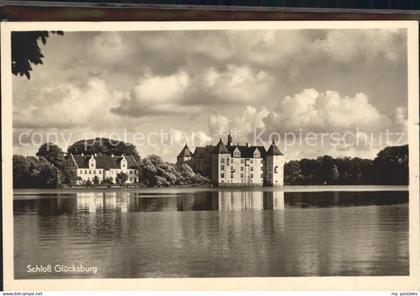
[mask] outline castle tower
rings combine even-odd
[[[232,146],[232,136],[230,134],[228,135],[227,146]]]
[[[285,159],[279,148],[278,148],[273,139],[273,141],[270,147],[267,152],[266,157],[266,177],[265,184],[271,186],[283,186],[284,182],[284,165]]]
[[[220,139],[214,150],[212,154],[212,181],[214,185],[223,185],[229,181],[230,175],[230,168],[229,164],[230,158],[230,152],[221,139]]]
[[[190,166],[191,168],[192,160],[192,154],[187,144],[186,143],[184,147],[178,155],[177,158],[177,167],[178,169],[182,167],[182,165],[186,164]]]

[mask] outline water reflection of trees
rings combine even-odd
[[[125,191],[117,192],[80,192],[70,196],[56,197],[43,197],[38,199],[14,200],[14,211],[16,215],[32,212],[37,213],[41,216],[49,216],[106,213],[117,212],[121,213],[134,212],[195,211],[232,211],[255,210],[279,210],[291,207],[305,208],[310,207],[362,206],[371,205],[386,205],[408,203],[408,192],[309,192],[255,191],[222,190],[220,191],[201,191],[190,193],[159,193],[149,194]]]
[[[183,192],[176,194],[162,193],[104,192],[88,192],[62,198],[53,197],[15,201],[15,211],[21,216],[17,219],[29,227],[17,227],[16,237],[28,239],[36,237],[30,249],[40,248],[39,254],[47,254],[40,249],[61,250],[54,255],[59,259],[65,249],[68,258],[80,256],[80,251],[90,260],[104,264],[103,257],[110,266],[115,266],[113,276],[135,277],[148,275],[148,271],[165,270],[166,274],[182,274],[186,276],[202,276],[219,275],[222,269],[225,276],[338,275],[382,275],[395,269],[404,275],[408,268],[408,224],[408,210],[407,206],[387,207],[354,207],[360,205],[407,202],[407,192],[369,193],[295,193],[225,190],[216,191]],[[155,258],[165,258],[164,262]],[[326,209],[329,205],[335,209]]]

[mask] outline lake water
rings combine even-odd
[[[49,193],[28,192],[14,194],[15,278],[21,279],[42,278],[89,278],[192,277],[244,277],[400,275],[409,274],[408,239],[408,191],[334,192],[286,192],[269,189],[238,189],[217,190],[179,189],[162,190]],[[47,269],[30,272],[37,265]],[[69,266],[85,268],[74,271]]]

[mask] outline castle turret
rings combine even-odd
[[[177,158],[177,167],[181,169],[182,165],[187,164],[191,167],[192,161],[192,154],[187,144],[186,143],[184,147],[178,155]]]
[[[212,182],[216,185],[222,185],[231,179],[229,179],[230,168],[229,164],[230,158],[230,152],[221,139],[220,139],[218,143],[213,151],[212,156]]]
[[[232,146],[232,136],[230,134],[228,135],[227,146]]]
[[[283,186],[284,182],[283,180],[284,178],[284,164],[285,160],[283,155],[280,150],[275,143],[274,138],[273,141],[267,152],[266,157],[266,185],[277,186]]]

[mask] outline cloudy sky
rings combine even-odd
[[[158,154],[169,161],[174,161],[182,144],[187,141],[192,149],[197,145],[215,143],[223,131],[233,133],[235,142],[251,142],[262,139],[266,145],[273,134],[293,133],[297,135],[355,132],[353,138],[373,136],[374,142],[367,145],[352,145],[326,140],[327,144],[308,145],[308,143],[285,145],[287,136],[280,138],[280,146],[290,159],[323,155],[372,157],[387,144],[405,144],[406,136],[391,137],[388,143],[377,140],[387,130],[405,133],[407,113],[407,63],[405,30],[360,30],[338,29],[334,30],[218,31],[109,32],[65,32],[63,36],[51,36],[42,50],[45,57],[43,65],[35,66],[29,81],[24,77],[13,77],[13,93],[14,153],[28,155],[36,153],[40,141],[49,137],[65,150],[68,144],[83,138],[102,136],[129,141],[136,145],[141,155]]]

